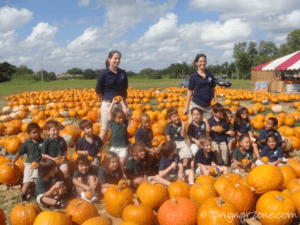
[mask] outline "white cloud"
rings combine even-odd
[[[18,53],[17,40],[17,35],[15,31],[11,31],[4,33],[0,33],[0,59],[3,57],[8,56],[12,54],[16,54],[17,51]]]
[[[90,0],[78,0],[78,5],[81,6],[88,6],[90,4]]]
[[[85,17],[83,17],[81,18],[75,22],[75,25],[81,25],[89,22],[89,19]]]
[[[1,8],[0,9],[0,33],[5,33],[9,31],[11,31],[17,28],[21,27],[33,19],[33,12],[23,8],[20,10],[6,6],[5,6]]]
[[[50,25],[48,23],[40,22],[37,26],[33,28],[32,32],[25,40],[20,43],[21,46],[25,48],[38,48],[43,49],[54,46],[55,44],[53,41],[54,38],[58,32],[58,28]]]

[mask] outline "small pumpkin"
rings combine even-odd
[[[196,179],[195,184],[198,183],[202,184],[208,182],[212,184],[214,184],[216,180],[215,177],[212,176],[202,175],[200,176]]]
[[[112,220],[109,218],[102,217],[100,216],[96,216],[98,217],[94,217],[89,219],[82,223],[82,225],[112,225]]]
[[[292,167],[288,166],[279,166],[278,168],[280,169],[283,175],[284,179],[283,185],[282,185],[285,189],[289,181],[293,180],[297,178],[297,176],[295,172]]]
[[[177,180],[176,182],[173,182],[168,186],[169,198],[178,197],[189,197],[189,192],[190,188],[189,184],[181,180]]]
[[[208,182],[206,182],[201,184],[199,183],[195,183],[190,189],[189,193],[189,197],[198,208],[199,208],[204,201],[209,198],[214,197],[218,197],[218,193],[212,184]]]
[[[65,215],[67,214],[57,211],[43,211],[37,216],[33,224],[34,225],[54,225],[52,224],[59,225],[72,225],[72,221]]]
[[[175,225],[173,224],[182,225],[195,225],[197,222],[197,208],[195,204],[189,199],[185,197],[173,197],[173,198],[166,201],[165,201],[159,209],[157,214],[157,218],[160,225]]]
[[[145,204],[140,204],[142,205],[127,205],[124,209],[122,214],[122,218],[124,222],[133,222],[139,225],[152,225],[154,221],[155,217],[153,211],[151,207]]]
[[[32,225],[34,222],[39,213],[43,212],[42,211],[42,209],[36,204],[32,202],[28,203],[30,204],[23,203],[16,205],[12,210],[10,214],[10,221],[11,225],[21,225],[19,224],[26,225]]]
[[[11,165],[7,165],[6,163],[0,165],[0,183],[7,185],[12,185],[16,184],[19,180],[21,176],[21,171],[17,166],[13,168]]]
[[[298,178],[300,177],[300,159],[299,157],[295,157],[293,158],[289,158],[287,162],[287,165],[291,166],[294,170]]]

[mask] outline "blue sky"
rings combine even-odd
[[[121,68],[137,72],[145,68],[163,69],[172,63],[183,62],[192,63],[196,54],[203,53],[207,55],[209,64],[221,64],[226,61],[233,62],[233,44],[244,41],[256,41],[258,44],[260,40],[274,41],[278,46],[285,42],[285,38],[289,32],[300,27],[300,4],[299,0],[188,0],[158,0],[154,1],[140,0],[34,0],[2,0],[0,4],[0,62],[6,61],[17,66],[25,65],[37,72],[41,67],[41,54],[43,58],[43,65],[46,70],[61,73],[73,67],[99,69],[104,67],[104,62],[110,50],[117,49],[122,53]]]

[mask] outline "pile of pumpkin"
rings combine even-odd
[[[231,173],[215,178],[211,176],[200,175],[191,187],[186,183],[180,180],[172,183],[167,188],[160,184],[147,182],[142,183],[138,188],[135,197],[132,191],[128,187],[125,181],[121,180],[118,185],[114,185],[108,188],[104,196],[104,203],[107,211],[112,217],[122,218],[124,225],[150,225],[159,223],[161,225],[201,225],[229,224],[234,225],[244,221],[250,224],[277,225],[289,225],[300,216],[300,158],[290,158],[285,166],[277,166],[266,164],[253,168],[246,177],[242,177],[238,174]],[[54,224],[58,225],[79,224],[85,225],[96,224],[112,225],[111,220],[99,215],[97,208],[91,203],[75,198],[67,206],[66,213],[53,211],[42,211],[39,206],[33,203],[26,204],[22,203],[14,207],[10,213],[10,225],[29,225]],[[5,216],[0,209],[0,224],[5,224]]]

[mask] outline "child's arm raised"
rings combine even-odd
[[[121,102],[120,102],[122,106],[122,110],[123,110],[125,114],[125,117],[128,121],[128,111],[124,100],[123,97],[122,98]]]
[[[112,118],[112,114],[111,116],[112,112],[112,109],[115,103],[117,102],[115,98],[114,98],[108,110],[108,112],[107,113],[109,122]]]

